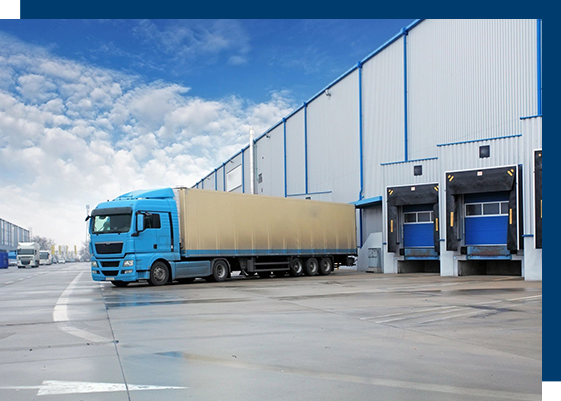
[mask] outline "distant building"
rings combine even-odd
[[[17,249],[18,242],[30,242],[30,231],[0,218],[0,249],[8,251],[13,251]]]

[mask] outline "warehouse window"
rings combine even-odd
[[[418,166],[414,166],[414,175],[417,176],[421,176],[422,174],[422,165],[416,165]]]
[[[422,211],[420,212],[410,212],[404,213],[404,224],[424,223],[428,223],[433,222],[433,212],[427,211]]]
[[[490,156],[490,145],[486,145],[484,146],[480,146],[479,149],[479,157],[482,158],[489,158]]]
[[[497,215],[507,215],[509,209],[508,202],[483,202],[481,203],[474,203],[465,205],[465,214],[467,217],[474,216],[479,216],[486,215],[484,216]]]

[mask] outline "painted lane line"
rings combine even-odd
[[[448,309],[448,310],[429,313],[415,315],[402,317],[377,321],[374,322],[381,324],[394,322],[406,320],[410,320],[422,318],[432,315],[442,314],[461,311],[471,309],[467,307],[463,307],[465,308],[460,308]]]
[[[68,313],[68,306],[71,294],[76,286],[76,284],[84,273],[82,271],[66,288],[56,302],[53,312],[53,322],[58,323],[58,327],[63,331],[74,336],[84,339],[91,342],[110,342],[113,340],[78,328],[72,325]]]
[[[383,318],[389,317],[393,317],[407,315],[417,313],[436,311],[446,309],[455,308],[458,306],[444,306],[440,307],[436,307],[415,311],[399,313],[390,314],[377,316],[373,317],[369,317],[359,318],[359,320],[369,320]]]
[[[18,386],[0,387],[0,389],[7,390],[38,390],[37,396],[50,395],[77,394],[115,392],[122,392],[127,391],[127,387],[122,383],[103,383],[81,382],[57,381],[43,381],[40,386]],[[128,390],[131,391],[159,390],[166,390],[187,389],[188,387],[165,386],[145,385],[132,385],[128,384]]]

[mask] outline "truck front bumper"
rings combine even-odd
[[[95,281],[113,281],[134,282],[139,280],[148,278],[148,272],[137,272],[135,266],[123,266],[123,260],[98,260],[92,258],[91,269],[92,279]]]

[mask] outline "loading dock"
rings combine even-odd
[[[522,222],[519,214],[521,197],[518,179],[520,166],[504,167],[450,172],[446,173],[446,251],[460,251],[458,275],[483,274],[521,275],[521,265],[517,254],[521,247],[520,235]]]
[[[387,187],[388,245],[388,251],[399,255],[398,264],[398,273],[424,272],[439,273],[438,197],[438,183],[415,185]]]

